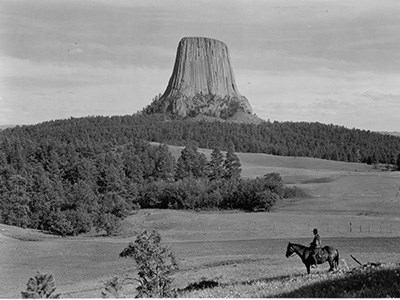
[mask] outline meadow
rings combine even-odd
[[[350,269],[358,264],[350,256],[351,254],[363,263],[371,262],[400,263],[400,217],[400,172],[384,172],[373,166],[363,164],[339,162],[299,157],[280,157],[263,154],[238,153],[242,166],[242,176],[254,177],[273,172],[281,173],[284,183],[304,188],[309,194],[308,198],[282,200],[271,212],[246,213],[239,211],[207,211],[141,210],[125,219],[117,236],[105,237],[88,234],[72,238],[59,238],[36,231],[0,225],[0,266],[2,270],[0,277],[0,297],[5,298],[18,298],[28,279],[38,271],[52,273],[56,280],[58,292],[68,298],[100,297],[104,282],[116,275],[121,275],[134,271],[134,265],[132,261],[118,257],[119,253],[143,230],[155,229],[161,233],[164,244],[171,248],[179,260],[180,270],[174,276],[174,286],[181,291],[182,297],[255,297],[280,296],[282,291],[290,293],[302,289],[298,279],[307,272],[298,257],[285,258],[285,253],[288,242],[307,244],[313,239],[311,231],[315,226],[320,230],[323,244],[339,248],[341,269]],[[311,271],[315,274],[307,277],[310,284],[316,284],[316,276],[327,276],[328,264]],[[171,147],[172,154],[179,155],[182,147]],[[126,286],[126,294],[132,296],[133,286]],[[212,150],[200,149],[207,156]],[[216,286],[211,289],[201,289]]]

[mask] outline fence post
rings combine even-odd
[[[350,224],[350,232],[352,232],[352,223],[350,222],[349,226]]]

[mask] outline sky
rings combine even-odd
[[[135,113],[150,103],[154,96],[164,92],[172,73],[178,42],[184,36],[200,36],[219,39],[228,45],[238,90],[248,99],[257,115],[265,120],[318,122],[376,131],[400,131],[400,0],[373,1],[369,0],[197,0],[8,0],[1,0],[0,5],[0,125],[33,124],[51,120],[96,115],[125,115]]]

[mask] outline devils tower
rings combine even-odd
[[[195,117],[199,115],[227,119],[239,113],[242,114],[252,116],[252,109],[248,100],[240,94],[236,85],[227,45],[219,40],[202,37],[185,37],[179,43],[177,50],[176,58],[172,74],[167,87],[163,95],[146,108],[146,113],[159,113],[168,114],[177,117]]]

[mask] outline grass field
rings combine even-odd
[[[357,265],[350,257],[350,253],[364,263],[371,261],[400,263],[400,172],[382,172],[367,165],[306,158],[278,157],[262,154],[239,154],[244,176],[253,177],[272,172],[279,172],[287,184],[300,186],[308,191],[311,197],[304,199],[289,199],[282,201],[269,213],[246,213],[237,211],[205,212],[161,210],[141,210],[124,221],[119,236],[106,238],[89,235],[72,238],[59,238],[34,231],[0,225],[0,296],[8,298],[20,297],[20,291],[24,290],[27,280],[38,271],[53,273],[57,284],[57,291],[70,298],[101,297],[101,290],[105,281],[117,274],[121,275],[135,269],[130,259],[122,259],[117,256],[138,233],[145,229],[157,229],[161,234],[165,244],[169,245],[180,261],[180,271],[175,274],[175,287],[181,289],[200,282],[214,282],[221,285],[211,290],[195,290],[181,294],[186,297],[246,297],[275,295],[271,293],[255,293],[253,289],[272,289],[280,286],[268,284],[281,280],[288,283],[305,273],[305,268],[298,257],[284,258],[287,242],[308,244],[312,237],[311,231],[315,226],[320,229],[323,243],[340,249],[341,267]],[[313,272],[324,274],[329,265],[324,265]],[[178,156],[182,148],[171,147],[173,153]],[[200,150],[209,155],[211,150]]]

